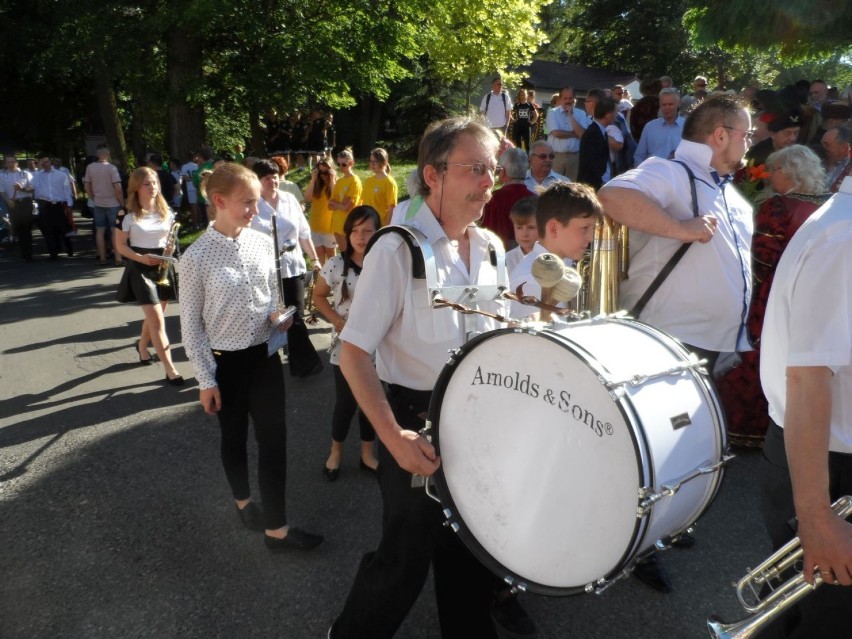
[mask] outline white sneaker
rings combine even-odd
[[[65,234],[65,237],[73,237],[78,235],[78,231],[75,229],[71,231],[70,231]]]

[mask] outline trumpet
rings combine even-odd
[[[732,623],[724,623],[714,614],[708,618],[707,625],[710,637],[714,639],[748,639],[760,631],[764,626],[778,617],[788,608],[802,599],[824,583],[818,571],[814,572],[814,585],[809,584],[805,579],[802,571],[776,586],[772,584],[785,572],[801,560],[803,553],[799,538],[795,537],[754,569],[748,569],[746,575],[735,584],[738,599],[743,608],[752,615],[740,621]],[[852,515],[852,496],[842,496],[831,505],[835,514],[844,519]],[[768,591],[761,597],[761,590]]]
[[[171,257],[175,252],[177,245],[177,234],[181,224],[174,222],[170,229],[162,256],[167,257]],[[170,268],[170,261],[166,260],[157,267],[157,279],[156,284],[159,286],[169,286],[170,282],[168,276]]]

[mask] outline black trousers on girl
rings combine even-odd
[[[319,373],[322,369],[322,361],[311,343],[307,327],[303,319],[305,287],[303,274],[298,276],[282,279],[285,305],[297,307],[292,327],[288,331],[288,355],[290,372],[293,377],[304,377]]]
[[[442,639],[491,639],[497,637],[490,615],[490,605],[496,579],[463,544],[457,535],[445,526],[440,504],[428,497],[422,487],[411,487],[412,475],[401,468],[380,441],[378,447],[379,464],[377,473],[383,502],[382,538],[376,551],[364,554],[343,611],[332,628],[331,637],[335,639],[383,639],[392,637],[417,599],[428,575],[430,563],[433,569],[439,620]],[[398,424],[415,432],[424,426],[422,415],[428,410],[430,392],[415,391],[391,384],[388,398]]]
[[[249,415],[252,419],[258,450],[258,480],[267,530],[280,528],[287,524],[285,504],[286,470],[286,451],[285,388],[282,364],[277,354],[267,358],[266,343],[238,351],[213,351],[217,365],[216,380],[221,396],[221,408],[217,415],[221,430],[221,460],[235,500],[247,499],[251,496],[247,460],[247,440]]]

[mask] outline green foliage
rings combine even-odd
[[[850,53],[850,33],[852,29],[852,4],[830,0],[765,0],[759,4],[749,0],[691,0],[692,9],[686,13],[685,22],[697,41],[704,44],[719,44],[725,47],[742,46],[757,50],[779,46],[779,53],[789,61],[821,55],[830,55],[841,51]]]

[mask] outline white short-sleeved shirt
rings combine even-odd
[[[148,249],[162,248],[166,246],[168,235],[174,220],[174,213],[170,210],[165,219],[161,219],[159,214],[155,212],[145,213],[138,218],[128,211],[120,220],[121,230],[129,234],[129,246]]]
[[[0,188],[7,199],[24,199],[33,197],[33,193],[19,190],[15,191],[15,184],[19,183],[26,187],[30,187],[33,177],[30,172],[23,170],[9,171],[4,169],[0,171]]]
[[[770,417],[779,425],[784,425],[786,402],[786,373],[788,367],[826,366],[834,373],[830,381],[832,399],[829,450],[852,454],[852,177],[847,177],[836,195],[811,216],[793,237],[781,257],[775,275],[767,306],[761,337],[760,376],[764,392],[768,400]]]
[[[258,201],[258,214],[252,219],[251,228],[273,237],[272,218],[274,212],[277,222],[277,231],[280,256],[281,274],[282,278],[295,277],[306,273],[306,263],[300,241],[311,237],[310,226],[298,201],[289,193],[279,192],[278,205],[276,210],[262,198]],[[286,240],[297,240],[297,245],[293,250],[281,252]]]
[[[344,301],[342,293],[344,262],[343,255],[335,255],[324,264],[320,274],[332,291],[332,305],[335,311],[344,318],[348,318],[349,312],[358,282],[361,269],[354,265],[348,269],[345,280],[347,285],[348,298]],[[339,365],[340,340],[333,340],[338,335],[333,328],[332,333],[332,341],[334,345],[330,352],[330,364]]]
[[[513,108],[513,104],[511,99],[506,91],[502,91],[500,95],[495,95],[491,91],[483,97],[480,107],[480,111],[484,113],[490,127],[495,128],[502,128],[506,126],[507,122],[507,116],[506,111],[511,112]]]
[[[546,117],[546,122],[548,131],[560,130],[565,131],[573,131],[572,121],[575,121],[582,126],[585,130],[591,122],[591,118],[581,109],[575,107],[570,114],[560,106],[548,110]],[[581,139],[577,137],[565,138],[558,138],[551,134],[548,137],[548,142],[556,153],[563,153],[568,152],[575,153],[579,152]]]
[[[651,298],[641,315],[641,320],[666,332],[689,344],[712,351],[734,351],[751,295],[751,265],[750,250],[753,228],[752,207],[732,185],[718,186],[710,171],[711,149],[706,145],[684,140],[677,148],[675,159],[685,162],[695,173],[699,215],[713,215],[719,221],[713,239],[706,244],[694,243]],[[693,217],[689,179],[685,169],[676,162],[659,158],[649,158],[639,167],[619,175],[604,186],[639,190],[674,218],[685,220]],[[620,283],[620,308],[631,310],[681,244],[678,240],[652,235],[631,229],[629,278]],[[738,349],[750,350],[743,330]]]
[[[184,184],[186,185],[187,193],[188,197],[195,196],[197,192],[196,187],[193,180],[194,176],[198,169],[198,165],[194,162],[187,162],[181,167],[180,174]]]
[[[353,301],[341,338],[368,353],[376,353],[377,372],[381,380],[417,390],[432,390],[439,374],[447,361],[449,350],[461,346],[465,338],[465,321],[463,315],[448,308],[434,309],[430,306],[425,281],[412,279],[412,258],[410,248],[398,234],[388,234],[378,239],[366,257],[358,286],[358,294]],[[499,244],[499,239],[488,231],[474,226],[468,227],[471,269],[470,273],[425,201],[406,223],[422,232],[433,251],[440,285],[498,284],[498,274],[489,259],[489,243]],[[492,320],[476,315],[478,331],[494,330],[498,325]],[[505,304],[496,302],[480,305],[491,312],[505,313]]]

